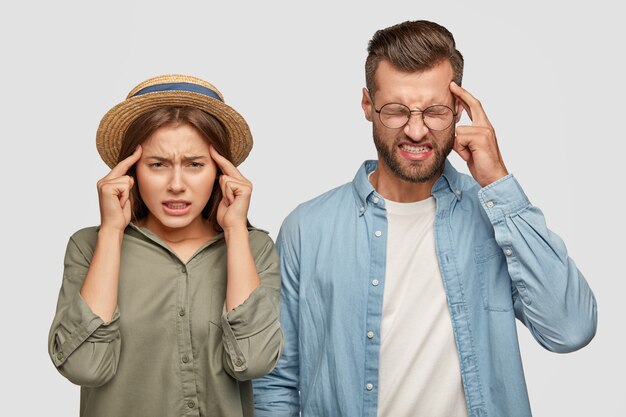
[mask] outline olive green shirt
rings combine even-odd
[[[49,338],[49,353],[59,372],[72,382],[81,386],[80,415],[86,417],[222,416],[226,417],[253,416],[252,388],[250,379],[260,377],[273,369],[282,350],[283,336],[279,324],[279,264],[277,252],[267,233],[256,229],[249,230],[250,246],[261,282],[244,303],[226,314],[224,306],[227,280],[226,244],[221,233],[204,245],[184,264],[167,245],[146,228],[139,228],[131,224],[125,231],[122,246],[117,309],[111,321],[106,323],[93,313],[79,294],[95,248],[98,231],[96,227],[81,229],[70,238],[65,256],[63,281]]]

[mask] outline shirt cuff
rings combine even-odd
[[[104,323],[100,317],[94,314],[78,293],[75,300],[68,308],[64,318],[57,329],[55,336],[55,350],[53,356],[53,360],[56,366],[61,366],[72,353],[85,341],[94,342],[102,342],[107,343],[119,338],[119,319],[120,315],[117,307],[112,318],[108,323]]]
[[[246,356],[240,346],[238,340],[247,339],[264,330],[273,324],[278,321],[278,309],[272,301],[272,296],[266,287],[262,285],[255,289],[243,303],[229,312],[224,314],[221,319],[225,343],[232,362],[234,371],[238,372],[245,371],[248,366]]]
[[[530,202],[519,184],[512,174],[510,174],[479,190],[478,195],[480,202],[491,221],[494,224],[504,219],[505,217],[513,215],[522,210],[530,206]]]

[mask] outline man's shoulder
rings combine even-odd
[[[291,212],[290,216],[293,215],[297,216],[317,214],[320,215],[329,215],[341,208],[339,204],[348,199],[354,200],[354,193],[352,183],[348,182],[321,194],[311,199],[300,204]]]
[[[321,194],[313,198],[298,205],[285,219],[281,228],[282,229],[300,228],[301,225],[314,226],[324,223],[329,219],[341,213],[354,206],[355,198],[352,183],[348,182]]]

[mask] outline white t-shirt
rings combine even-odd
[[[416,416],[435,417],[468,417],[462,382],[459,362],[448,305],[435,250],[434,225],[436,207],[434,197],[414,203],[401,203],[385,200],[388,224],[387,258],[381,329],[381,345],[379,379],[378,417],[412,417]]]

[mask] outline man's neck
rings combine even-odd
[[[395,175],[385,166],[379,162],[377,168],[369,177],[370,182],[376,191],[384,198],[392,201],[406,203],[424,200],[431,197],[432,193],[432,187],[441,174],[437,175],[433,179],[420,183],[415,183],[404,180]]]

